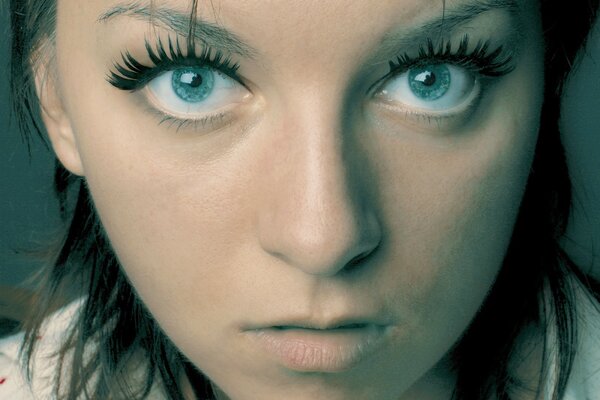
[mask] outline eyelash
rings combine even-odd
[[[436,47],[431,39],[427,40],[426,45],[419,47],[418,57],[412,57],[406,53],[389,62],[389,67],[390,71],[375,84],[386,81],[392,77],[405,72],[412,68],[434,64],[451,64],[465,69],[480,76],[494,78],[498,78],[508,74],[514,70],[512,53],[506,52],[502,46],[497,47],[494,51],[490,51],[491,40],[484,41],[480,39],[472,50],[468,50],[470,39],[468,35],[464,35],[456,51],[452,51],[452,45],[450,41],[443,41]]]
[[[145,38],[145,48],[152,64],[148,66],[141,63],[128,51],[122,54],[122,63],[115,62],[107,79],[109,83],[118,89],[133,92],[137,91],[164,72],[187,66],[207,66],[223,73],[243,85],[242,80],[238,74],[239,64],[233,62],[220,51],[206,46],[198,53],[194,44],[188,41],[186,55],[182,49],[178,40],[168,37],[166,46],[160,38],[156,38],[156,51],[149,40]],[[405,53],[389,61],[389,72],[375,83],[371,88],[380,86],[392,78],[413,68],[433,64],[450,64],[461,67],[481,77],[498,78],[508,74],[515,68],[512,63],[513,57],[512,52],[506,52],[502,45],[490,52],[490,41],[479,40],[473,49],[469,50],[470,36],[465,35],[454,52],[450,41],[443,41],[436,47],[431,39],[419,48],[417,57],[413,57]],[[204,118],[191,120],[175,118],[161,113],[161,124],[166,123],[176,125],[178,130],[191,124],[204,126],[220,116],[208,116]]]
[[[170,116],[163,113],[152,110],[150,111],[157,114],[160,120],[158,125],[166,125],[171,128],[174,128],[177,133],[182,129],[190,128],[193,130],[202,129],[207,126],[222,125],[228,116],[224,113],[219,113],[198,119],[183,119]]]
[[[227,57],[220,51],[206,46],[197,55],[195,46],[189,42],[187,48],[187,54],[184,54],[178,40],[173,41],[170,36],[166,47],[161,39],[156,39],[156,52],[149,41],[145,38],[145,48],[153,65],[147,66],[138,61],[128,50],[122,56],[122,64],[114,63],[114,70],[109,72],[108,83],[119,89],[133,92],[142,88],[148,83],[164,72],[187,66],[205,66],[213,68],[225,74],[236,81],[241,83],[241,79],[238,75],[239,64],[232,62],[231,58]]]

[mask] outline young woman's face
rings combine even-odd
[[[59,0],[56,45],[49,81],[39,79],[49,132],[59,158],[73,172],[84,176],[110,241],[136,291],[176,346],[232,399],[422,399],[446,392],[452,384],[447,355],[478,311],[502,264],[529,171],[538,130],[543,87],[542,42],[537,6],[534,1],[456,0],[443,0],[320,1],[213,0],[199,2],[196,51],[188,51],[186,38],[190,7],[189,0],[141,2]]]

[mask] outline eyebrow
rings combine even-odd
[[[511,17],[515,18],[520,10],[519,0],[469,0],[451,8],[446,6],[446,0],[444,0],[444,11],[440,16],[424,23],[417,27],[385,35],[381,41],[380,48],[382,53],[392,53],[402,48],[407,48],[414,47],[416,43],[421,43],[425,40],[439,38],[444,36],[451,35],[454,30],[476,18],[483,13],[494,10],[507,11]]]
[[[411,47],[425,39],[432,39],[449,33],[485,12],[493,10],[507,10],[513,18],[520,10],[519,0],[468,0],[456,6],[450,8],[446,6],[446,0],[439,0],[444,2],[444,11],[441,15],[414,28],[385,35],[381,41],[378,53],[393,53],[402,48]],[[100,15],[97,22],[104,23],[120,16],[127,16],[148,22],[156,26],[169,29],[181,36],[188,36],[190,32],[190,26],[191,14],[161,6],[152,6],[145,2],[135,1],[131,3],[122,3],[110,8]],[[255,58],[258,51],[242,40],[234,33],[219,25],[197,18],[193,22],[194,39],[210,47],[217,48],[249,58]]]
[[[97,21],[100,23],[105,23],[117,17],[124,16],[132,17],[136,19],[148,22],[157,27],[170,29],[180,36],[188,37],[191,31],[194,32],[194,39],[207,46],[224,50],[229,53],[237,54],[243,57],[251,58],[255,58],[257,51],[238,37],[237,35],[225,28],[216,24],[197,18],[193,21],[193,29],[190,30],[191,12],[186,13],[177,10],[160,6],[155,6],[137,1],[130,3],[122,3],[110,8],[101,14]]]

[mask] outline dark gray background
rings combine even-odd
[[[25,278],[35,270],[39,264],[30,256],[25,256],[22,250],[38,247],[57,237],[58,221],[57,207],[51,191],[53,159],[40,140],[34,140],[31,159],[13,124],[9,124],[9,102],[7,72],[8,45],[4,39],[0,45],[0,80],[0,285],[22,285]],[[592,259],[593,249],[600,249],[600,149],[600,30],[597,25],[585,57],[577,72],[572,78],[565,97],[563,133],[575,187],[575,210],[566,245],[579,263],[587,270],[593,268],[596,275],[600,275],[600,261]],[[7,26],[6,15],[0,14],[0,26]],[[0,29],[3,38],[8,34]]]

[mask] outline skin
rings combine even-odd
[[[45,120],[56,155],[71,172],[84,176],[106,232],[123,267],[144,303],[175,344],[231,399],[449,399],[454,381],[447,356],[475,315],[499,271],[510,237],[533,156],[543,92],[542,49],[539,16],[531,3],[523,4],[513,21],[505,11],[488,11],[458,30],[454,39],[468,31],[475,38],[509,46],[514,51],[514,71],[485,86],[475,108],[456,117],[432,121],[407,105],[394,104],[366,90],[388,72],[387,61],[374,58],[384,36],[416,26],[443,13],[441,0],[370,1],[282,2],[255,0],[214,0],[211,5],[200,1],[199,16],[228,28],[258,51],[255,58],[235,57],[249,91],[227,107],[227,116],[215,125],[188,125],[177,129],[148,111],[146,92],[123,92],[107,83],[106,76],[125,49],[144,61],[143,38],[169,34],[143,21],[124,16],[98,23],[99,16],[117,2],[102,0],[59,0],[55,48],[37,79]],[[296,317],[326,320],[342,315],[385,317],[395,335],[371,355],[344,371],[294,371],[272,360],[241,332],[243,327]],[[188,1],[154,2],[187,12]],[[448,8],[461,4],[461,0],[447,1]],[[348,268],[349,261],[362,255],[362,259]]]

